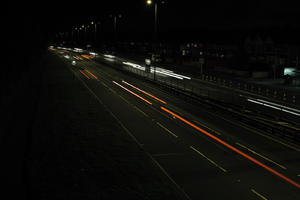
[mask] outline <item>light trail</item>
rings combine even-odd
[[[91,78],[87,75],[81,70],[79,70],[86,78],[90,79]]]
[[[254,100],[255,99],[247,99],[247,101],[258,104],[264,106],[268,107],[285,112],[298,116],[300,116],[300,112],[299,110],[291,108],[285,106],[270,102],[258,99]],[[298,111],[299,113],[297,113]]]
[[[122,82],[139,91],[151,97],[164,104],[168,104],[166,102],[155,96],[137,87],[131,84],[130,84],[127,82],[123,80],[122,81]]]
[[[280,173],[264,164],[260,162],[254,158],[236,148],[226,142],[211,134],[203,129],[192,123],[180,116],[164,107],[161,106],[160,108],[164,111],[172,115],[195,129],[211,138],[225,146],[233,151],[246,158],[254,163],[258,165],[277,176],[289,183],[298,188],[300,188],[300,184],[294,181]]]
[[[138,69],[145,71],[145,67],[143,67],[140,65],[134,63],[128,62],[121,62],[125,65],[127,65],[132,67]]]
[[[149,104],[152,105],[152,103],[144,98],[137,94],[125,87],[118,83],[114,81],[112,82],[125,90],[130,93],[144,101]]]
[[[93,74],[93,73],[86,69],[84,70],[87,72],[96,79],[98,80],[98,77]]]

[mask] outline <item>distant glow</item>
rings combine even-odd
[[[289,109],[287,110],[292,110],[296,112],[300,112],[300,110],[285,106],[275,103],[267,101],[260,99],[255,99],[261,102],[267,103],[273,105],[278,106],[282,108]]]
[[[295,109],[271,102],[265,101],[266,100],[256,99],[257,100],[251,99],[247,99],[247,101],[251,101],[250,102],[262,105],[268,107],[285,112],[298,116],[300,116],[300,110]]]
[[[93,56],[82,54],[81,55],[81,56],[87,59],[89,59],[93,58]]]
[[[296,72],[296,68],[284,68],[284,75],[296,76],[294,75],[296,75],[295,70]]]
[[[192,78],[190,77],[189,77],[172,72],[174,71],[164,69],[162,68],[156,67],[156,68],[155,72],[157,73],[163,74],[169,76],[176,78],[181,80],[186,79],[190,80]],[[153,73],[154,71],[154,67],[151,67],[151,73]]]
[[[83,60],[81,57],[77,56],[72,56],[77,60]]]
[[[168,72],[163,72],[156,70],[155,69],[155,73],[157,73],[172,77],[182,80],[183,80],[183,78],[175,75],[174,74],[166,73]],[[154,69],[151,69],[151,73],[154,73]]]
[[[112,62],[116,61],[115,60],[110,58],[103,58],[106,60]]]
[[[94,52],[89,52],[90,55],[97,56],[98,54]]]
[[[256,164],[275,175],[287,182],[293,185],[298,188],[300,188],[300,185],[296,182],[287,177],[273,169],[264,164],[247,154],[241,151],[235,147],[231,145],[217,137],[201,128],[187,120],[173,112],[166,108],[161,106],[160,108],[167,113],[171,114],[173,116],[178,119],[202,133],[207,136],[223,145],[228,148],[247,159],[252,162]]]
[[[111,58],[115,58],[115,56],[106,54],[104,54],[104,57]]]
[[[126,82],[127,81],[122,80],[122,82],[139,91],[151,97],[164,104],[166,104],[166,102],[155,96],[137,87],[133,85]]]
[[[83,52],[83,49],[78,48],[74,48],[74,50],[72,51],[77,52]]]
[[[65,55],[64,56],[66,59],[70,59],[70,56],[69,55]]]
[[[145,59],[145,61],[146,65],[150,65],[151,63],[151,59]]]
[[[152,0],[147,0],[147,4],[149,5],[152,4]]]
[[[72,65],[76,65],[76,61],[73,60],[72,63]]]
[[[118,83],[114,81],[112,82],[125,90],[130,93],[144,101],[149,104],[151,105],[153,104],[149,101],[145,99],[139,95],[135,93],[127,88]]]
[[[145,67],[143,67],[140,65],[134,63],[128,62],[121,62],[125,65],[127,65],[137,69],[145,71]]]

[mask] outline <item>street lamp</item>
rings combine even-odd
[[[76,36],[77,42],[78,44],[79,42],[79,28],[76,27],[75,30],[77,33],[77,38]]]
[[[152,58],[156,59],[155,58],[154,56],[153,53],[154,55],[154,50],[155,44],[157,40],[157,0],[154,0],[154,34],[153,39],[152,54]],[[154,72],[153,79],[156,80],[156,68],[154,65]],[[148,0],[146,1],[148,5],[152,5],[153,3],[153,1],[152,0]],[[150,71],[151,73],[151,70]]]
[[[117,20],[118,18],[122,18],[122,15],[120,14],[113,14],[115,15],[111,15],[109,16],[113,18],[114,30],[114,42],[116,46],[117,40]]]
[[[91,24],[92,25],[94,25],[94,43],[97,43],[96,42],[97,28],[97,23],[92,21]],[[93,45],[95,46],[96,44]]]
[[[157,10],[158,12],[157,6],[158,8],[157,0],[155,0],[154,3],[154,42],[157,38],[157,13],[158,15]],[[153,3],[153,1],[152,0],[148,0],[146,1],[148,5],[152,5]]]

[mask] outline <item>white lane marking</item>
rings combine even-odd
[[[150,157],[152,160],[161,170],[169,179],[170,180],[172,181],[175,186],[179,189],[188,200],[192,200],[191,199],[185,192],[174,180],[174,179],[169,176],[169,175],[161,165],[151,156]]]
[[[255,130],[239,124],[239,126],[240,126],[248,130],[256,133],[257,134],[266,138],[268,138],[268,139],[283,145],[284,146],[288,147],[296,151],[300,152],[300,149],[296,147],[293,146],[281,141],[271,137],[271,136],[266,135],[259,132]]]
[[[216,167],[220,169],[224,172],[225,172],[226,174],[227,170],[220,166],[215,162],[206,156],[198,150],[196,149],[192,146],[190,146],[191,149],[206,159],[211,163],[216,166]]]
[[[178,138],[178,136],[164,126],[158,122],[157,123],[158,127],[159,126],[171,135],[176,138]]]
[[[108,88],[111,92],[116,94],[116,92],[112,89],[109,87]]]
[[[253,189],[250,190],[259,197],[264,200],[268,200],[268,199]]]
[[[279,164],[272,160],[262,155],[247,147],[237,142],[236,143],[237,145],[243,148],[248,150],[250,152],[256,155],[257,155],[262,158],[280,167],[281,168],[286,170],[287,168],[284,166],[280,164]]]
[[[245,129],[255,133],[261,136],[273,141],[274,142],[276,142],[292,149],[296,151],[300,152],[300,149],[291,145],[288,144],[276,139],[269,136],[261,133],[251,128],[248,128],[244,123],[243,125],[239,123],[240,124],[235,123],[220,116],[213,113],[210,114],[214,114],[212,115],[216,116],[224,120],[225,121],[234,125],[237,125]]]
[[[178,190],[182,192],[182,193],[186,198],[187,199],[191,200],[191,199],[185,192],[174,180],[158,162],[143,148],[144,144],[141,144],[136,138],[123,124],[116,115],[115,116],[112,112],[99,98],[84,82],[82,79],[79,79],[82,83],[91,93],[98,101],[99,103],[103,105],[106,110],[115,118],[120,125],[125,131],[143,150],[149,157],[158,167],[163,173],[178,189]]]
[[[206,128],[212,132],[217,134],[218,135],[223,135],[221,133],[210,128],[203,124],[198,122],[199,121],[194,120],[194,122],[198,123],[197,124]]]
[[[118,94],[117,94],[120,98],[126,102],[127,104],[132,105],[129,101],[122,96]]]
[[[104,82],[100,82],[107,88],[109,88]]]
[[[88,86],[80,77],[76,76],[79,81],[81,81],[81,82],[87,89],[96,99],[110,114],[118,123],[124,130],[138,145],[142,147],[145,144],[140,143],[136,138],[123,124],[113,113],[99,98]],[[72,69],[68,68],[70,71],[74,73],[74,71]]]
[[[138,107],[134,106],[135,109],[144,115],[144,116],[149,117],[146,113],[139,109]]]

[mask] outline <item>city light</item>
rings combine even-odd
[[[104,57],[111,58],[115,58],[115,56],[106,54],[104,54]]]

